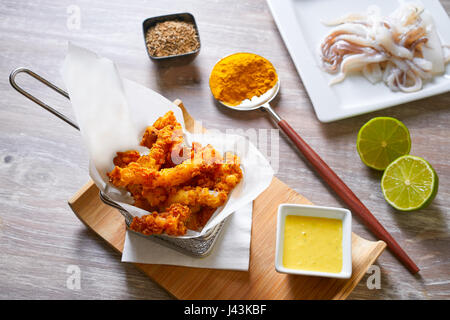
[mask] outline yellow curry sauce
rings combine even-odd
[[[333,273],[341,273],[343,262],[343,251],[342,247],[343,231],[342,220],[334,219],[288,215],[287,215],[285,222],[284,242],[283,251],[283,264],[284,268]]]

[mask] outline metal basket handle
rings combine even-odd
[[[63,114],[48,105],[26,91],[16,83],[16,76],[20,73],[25,73],[29,75],[47,86],[60,94],[66,98],[70,100],[68,93],[50,82],[32,71],[24,67],[20,67],[12,71],[9,77],[10,83],[14,89],[49,112],[53,114],[73,127],[78,130],[80,130],[78,126],[71,120]],[[100,198],[104,203],[113,207],[119,210],[125,218],[128,226],[132,217],[119,205],[113,201],[108,198],[101,190],[100,193]]]
[[[73,127],[78,130],[80,130],[78,126],[71,120],[63,114],[46,104],[37,98],[26,91],[16,83],[16,76],[20,73],[25,73],[29,75],[47,86],[60,94],[66,98],[70,100],[68,93],[50,82],[32,71],[24,67],[20,67],[12,71],[9,77],[10,83],[14,89],[49,112],[53,114]],[[120,210],[124,210],[119,205],[109,199],[107,202],[106,198],[100,190],[100,197],[103,202]]]
[[[24,67],[20,67],[12,71],[9,77],[10,85],[20,93],[46,110],[59,118],[78,130],[80,130],[76,123],[71,120],[63,114],[48,105],[43,102],[20,87],[16,82],[15,77],[20,73],[25,73],[29,75],[52,89],[60,94],[70,100],[70,98],[67,92],[61,89],[45,79],[32,71]]]

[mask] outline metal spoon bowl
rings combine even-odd
[[[226,103],[220,100],[216,99],[220,104],[227,108],[232,109],[238,111],[248,111],[260,109],[268,112],[273,119],[278,123],[281,119],[279,115],[274,111],[270,105],[270,103],[277,95],[280,89],[280,81],[278,80],[276,84],[262,95],[256,98],[256,96],[249,100],[249,99],[243,101],[238,105],[233,106]]]

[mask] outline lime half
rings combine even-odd
[[[381,186],[383,194],[387,202],[396,209],[403,211],[410,211],[424,208],[429,205],[436,195],[438,190],[438,177],[435,171],[429,163],[422,158],[410,155],[406,155],[398,158],[387,167],[383,175],[381,182]]]
[[[378,170],[384,170],[391,162],[399,157],[407,154],[410,152],[411,144],[410,135],[406,126],[397,119],[389,117],[377,117],[372,119],[362,126],[357,137],[357,150],[363,163],[372,168]]]

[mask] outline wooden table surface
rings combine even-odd
[[[303,85],[277,29],[267,5],[264,0],[230,1],[104,1],[51,0],[27,1],[0,0],[0,299],[165,299],[171,296],[129,264],[120,262],[120,256],[79,222],[67,205],[67,201],[88,179],[88,159],[78,132],[14,91],[8,82],[8,75],[16,67],[28,67],[62,87],[60,71],[68,40],[91,49],[115,61],[122,75],[157,91],[170,99],[181,98],[192,115],[203,122],[205,127],[223,130],[241,128],[245,130],[253,128],[263,129],[279,156],[274,162],[276,176],[316,204],[330,206],[344,206],[310,168],[281,133],[268,131],[275,128],[269,119],[259,112],[241,113],[224,110],[213,101],[208,86],[209,73],[217,59],[232,52],[246,51],[258,53],[271,60],[277,69],[283,87],[274,107],[329,164],[392,234],[422,269],[419,276],[413,276],[386,250],[376,262],[381,272],[381,288],[370,289],[367,285],[372,279],[368,273],[351,295],[350,299],[435,299],[450,298],[450,248],[449,244],[450,174],[450,93],[360,116],[327,124],[318,121]],[[412,134],[412,154],[424,157],[434,166],[440,178],[439,194],[429,208],[412,213],[403,213],[393,210],[384,200],[379,186],[381,174],[368,169],[361,162],[355,148],[357,130],[373,116],[393,116],[404,122]],[[199,26],[202,48],[198,57],[190,64],[182,66],[158,66],[148,59],[143,42],[141,23],[147,17],[186,11],[193,13]],[[69,103],[45,87],[22,76],[17,80],[36,95],[69,115],[73,116]],[[71,266],[77,266],[81,273],[80,290],[67,285]],[[368,239],[375,239],[355,217],[354,232]],[[79,29],[72,19],[78,9],[80,14]],[[442,0],[445,10],[450,13],[450,0]]]

